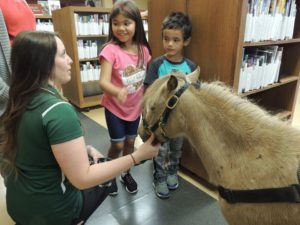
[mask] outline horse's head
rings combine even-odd
[[[143,140],[147,139],[151,133],[155,133],[156,141],[161,142],[165,142],[169,138],[173,138],[177,136],[180,131],[177,125],[179,121],[175,119],[173,111],[177,110],[177,106],[180,99],[181,94],[188,88],[189,84],[184,74],[175,73],[161,78],[156,80],[147,90],[143,98],[143,121],[139,127],[139,134]],[[187,75],[196,81],[200,70],[196,70],[197,75],[193,72],[194,73]]]

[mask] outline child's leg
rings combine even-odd
[[[155,190],[157,196],[164,199],[169,198],[170,195],[169,190],[167,184],[167,175],[166,164],[166,160],[169,150],[169,142],[167,142],[160,146],[159,154],[155,157],[153,161],[154,169],[154,182],[153,182]]]
[[[111,145],[108,151],[108,157],[112,159],[118,158],[121,152],[123,151],[124,147],[124,142],[117,142],[111,141]]]
[[[153,161],[154,167],[154,180],[159,182],[163,182],[166,181],[167,174],[166,165],[166,161],[169,150],[170,148],[168,140],[167,142],[166,142],[160,146],[159,152],[157,156],[155,157]]]
[[[123,151],[125,138],[125,126],[122,120],[110,112],[109,110],[105,109],[105,116],[108,130],[111,141],[111,145],[108,152],[108,157],[109,157],[113,159],[118,158],[121,152]]]
[[[179,168],[179,164],[182,153],[183,140],[185,140],[181,137],[179,138],[171,139],[170,142],[169,162],[169,174],[176,174]]]
[[[179,185],[178,183],[178,179],[177,172],[179,168],[179,164],[182,153],[183,138],[178,138],[170,140],[170,144],[169,161],[168,172],[167,181],[167,185],[170,190],[172,190],[177,189]]]
[[[105,114],[107,126],[111,141],[111,145],[108,152],[108,157],[113,159],[118,158],[121,152],[123,151],[124,147],[124,143],[126,135],[125,132],[125,126],[124,121],[113,114],[109,111],[110,110],[105,109]],[[114,182],[110,190],[110,196],[114,196],[118,194],[118,188],[116,182]]]
[[[124,156],[130,154],[134,151],[134,147],[135,139],[137,135],[137,131],[140,119],[140,117],[133,121],[124,121],[125,127],[126,138],[124,142],[124,147],[123,154]],[[131,175],[128,169],[128,171],[122,174],[121,178],[121,182],[125,185],[126,189],[126,191],[132,194],[137,192],[138,191],[138,187],[136,182]]]

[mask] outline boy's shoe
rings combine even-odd
[[[153,182],[153,186],[155,190],[156,194],[159,198],[166,199],[170,197],[170,193],[166,182],[164,181],[162,182]]]
[[[120,180],[125,186],[126,187],[126,191],[132,194],[136,193],[138,190],[136,181],[133,179],[130,173],[126,173],[125,175],[121,175]]]
[[[118,195],[118,188],[115,178],[111,183],[109,195],[111,196],[115,196]]]
[[[179,185],[178,182],[178,178],[177,174],[171,174],[173,175],[168,175],[167,178],[167,185],[168,189],[173,190],[177,189]]]

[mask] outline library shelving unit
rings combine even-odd
[[[248,0],[242,0],[238,1],[234,0],[219,1],[203,0],[199,1],[189,0],[174,0],[170,5],[168,0],[161,0],[159,6],[153,1],[148,1],[149,36],[149,40],[154,58],[163,53],[162,43],[160,30],[162,20],[166,15],[172,11],[182,11],[187,13],[191,16],[193,28],[192,37],[190,44],[186,50],[186,56],[198,64],[201,68],[201,78],[208,81],[215,80],[219,80],[232,87],[237,94],[240,78],[240,74],[243,55],[243,50],[248,48],[266,46],[272,46],[277,45],[283,48],[283,52],[279,74],[279,81],[262,88],[239,94],[242,97],[248,98],[272,113],[280,115],[284,119],[291,119],[295,108],[295,99],[297,95],[297,88],[299,83],[300,61],[300,0],[296,0],[296,4],[298,8],[292,39],[274,41],[244,42],[248,4]],[[201,168],[200,161],[187,143],[183,149],[183,153],[181,165],[191,171],[202,177],[203,168]],[[265,28],[270,24],[264,24]]]
[[[75,14],[81,16],[86,17],[84,16],[98,15],[101,17],[110,13],[111,9],[105,8],[95,7],[77,6],[68,6],[52,12],[52,17],[54,26],[54,30],[59,33],[65,45],[68,55],[72,58],[73,62],[71,71],[72,75],[71,81],[66,84],[62,86],[64,96],[73,104],[79,108],[82,109],[100,105],[101,90],[99,88],[98,82],[97,80],[86,82],[82,82],[81,71],[81,64],[88,62],[93,63],[98,63],[98,58],[94,57],[82,59],[80,59],[79,55],[78,44],[78,40],[88,41],[86,40],[105,42],[107,38],[107,35],[100,34],[96,34],[78,35],[78,29],[76,29]],[[102,46],[98,46],[98,50]]]

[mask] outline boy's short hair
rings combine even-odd
[[[166,29],[178,29],[182,30],[183,34],[184,41],[191,37],[192,29],[192,25],[190,17],[185,13],[181,12],[172,12],[165,18],[162,24],[162,32]]]

